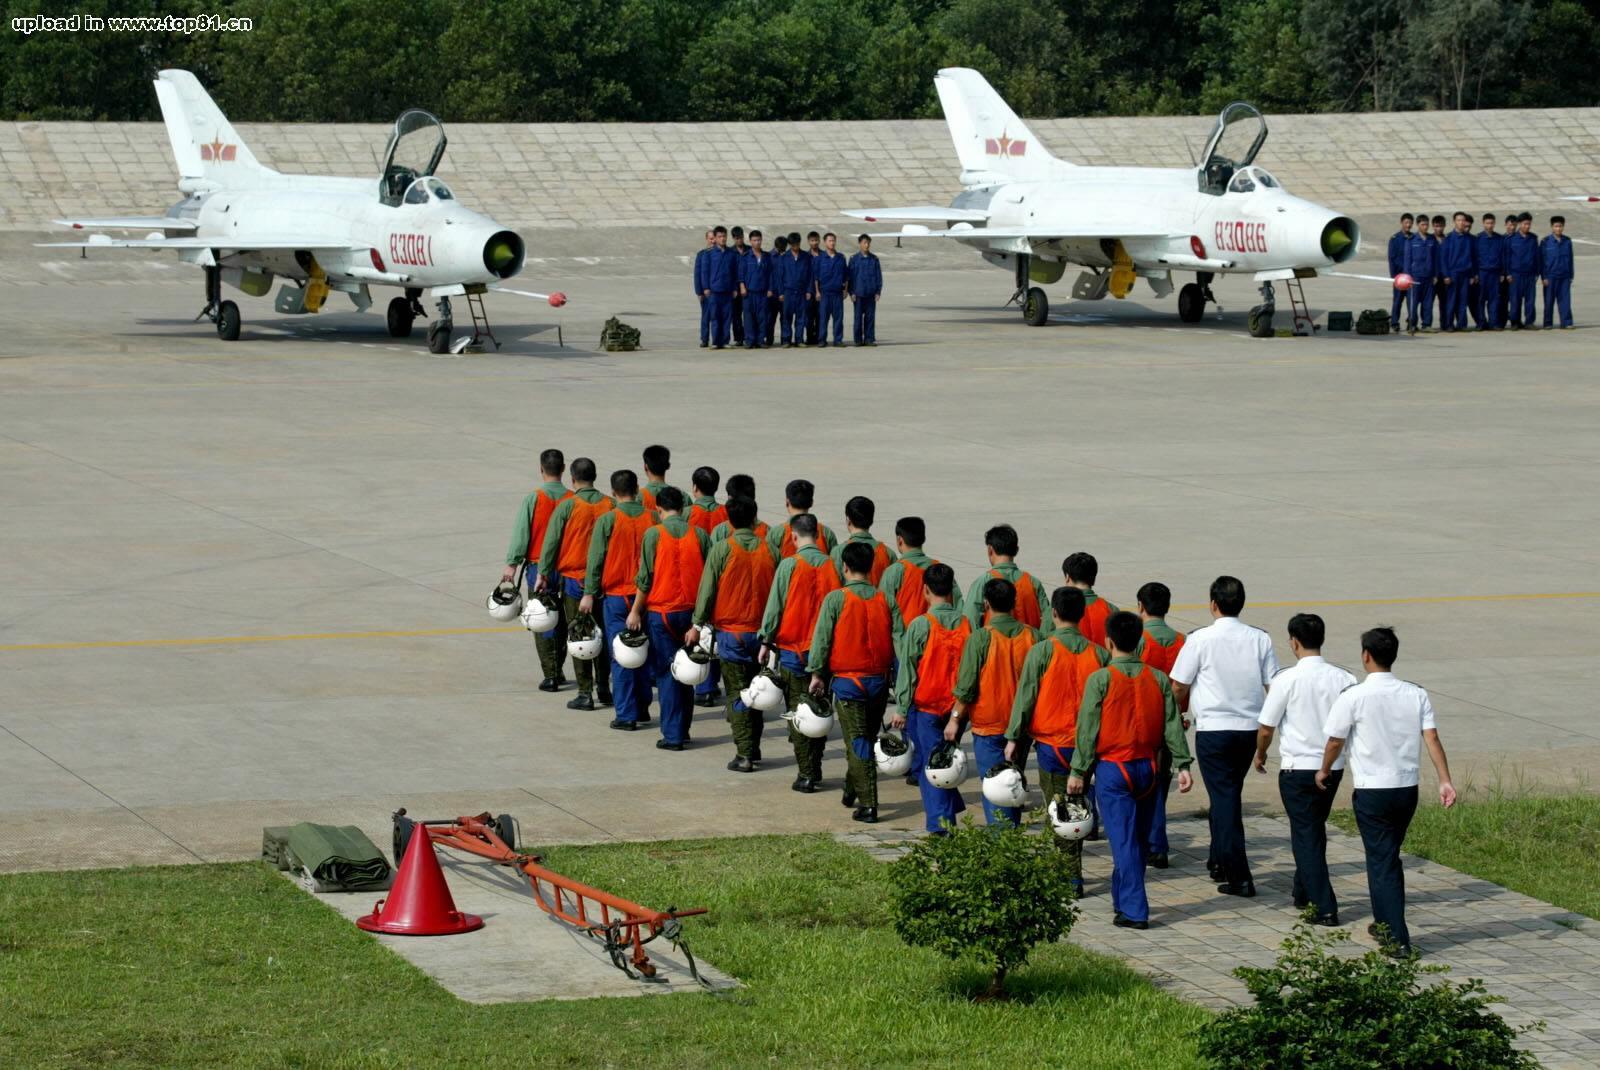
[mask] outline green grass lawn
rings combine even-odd
[[[554,869],[649,904],[703,905],[713,913],[685,922],[692,949],[748,986],[735,992],[483,1006],[463,1004],[399,957],[267,868],[250,863],[0,876],[0,1067],[183,1066],[437,1067],[441,1066],[696,1067],[1051,1066],[1158,1069],[1199,1066],[1188,1035],[1208,1013],[1170,998],[1114,961],[1060,943],[1044,948],[1008,981],[1013,1000],[975,1005],[966,998],[987,980],[981,972],[902,945],[890,926],[886,867],[822,835],[560,848],[545,853]]]
[[[1600,917],[1600,796],[1589,794],[1509,797],[1501,792],[1465,794],[1449,811],[1437,805],[1437,798],[1424,800],[1411,824],[1404,850],[1589,917]],[[1341,809],[1333,814],[1333,822],[1350,833],[1357,832],[1353,812]]]

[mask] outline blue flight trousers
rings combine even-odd
[[[929,756],[943,741],[943,734],[950,714],[940,715],[929,714],[913,707],[906,712],[907,720],[906,733],[913,746],[920,794],[925,816],[925,829],[931,833],[943,833],[955,825],[958,815],[966,809],[960,790],[938,788],[931,785],[926,778],[926,764]]]
[[[1536,296],[1538,276],[1533,274],[1518,274],[1512,276],[1509,310],[1511,323],[1531,326],[1535,325],[1536,307]]]
[[[1408,327],[1417,327],[1420,313],[1420,326],[1425,327],[1432,327],[1432,298],[1433,288],[1431,280],[1416,279],[1408,292]]]
[[[1477,307],[1477,318],[1481,326],[1492,328],[1504,327],[1504,323],[1499,298],[1500,278],[1498,272],[1480,272],[1478,276],[1478,285],[1474,295],[1474,302]]]
[[[832,324],[832,344],[843,345],[844,328],[843,313],[844,296],[843,291],[823,292],[820,301],[821,322],[818,337],[819,342],[826,344],[829,340],[829,324]]]
[[[972,737],[977,770],[980,777],[995,765],[1005,761],[1004,750],[1008,741],[1003,733],[988,735],[973,732]],[[985,796],[982,803],[986,821],[990,825],[1003,824],[1016,825],[1020,823],[1021,808],[996,807]]]
[[[771,337],[766,327],[768,297],[763,293],[749,293],[743,299],[744,329],[744,345],[748,348],[771,345]]]
[[[1547,279],[1545,287],[1544,296],[1543,326],[1549,329],[1553,324],[1553,311],[1559,306],[1560,324],[1563,328],[1573,326],[1573,319],[1571,311],[1571,277]]]
[[[856,296],[853,312],[853,340],[858,344],[875,343],[875,315],[877,300],[877,295]]]
[[[676,682],[670,671],[674,656],[682,647],[682,638],[692,624],[692,612],[686,610],[669,613],[650,611],[645,614],[645,623],[649,636],[650,652],[649,671],[654,676],[659,699],[661,740],[670,743],[684,743],[688,741],[693,715],[693,688]]]
[[[781,328],[781,342],[786,345],[801,343],[807,309],[811,306],[801,291],[784,291],[780,312]]]
[[[1444,321],[1442,326],[1457,329],[1465,329],[1468,325],[1468,312],[1472,288],[1467,276],[1455,277],[1447,286]]]
[[[725,346],[729,343],[731,332],[733,296],[731,292],[713,292],[707,300],[711,307],[710,313],[711,321],[711,335],[710,342],[712,346]]]
[[[637,669],[625,669],[613,660],[610,665],[611,687],[616,720],[634,722],[648,718],[651,699],[650,669],[647,658],[647,664]],[[610,595],[603,597],[603,626],[605,637],[605,649],[609,652],[614,637],[625,630],[626,622],[633,596]]]
[[[1111,884],[1113,910],[1133,921],[1149,921],[1149,907],[1145,885],[1145,871],[1150,833],[1157,802],[1157,764],[1154,758],[1123,762],[1099,761],[1096,766],[1095,793],[1113,861]]]

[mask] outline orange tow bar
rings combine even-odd
[[[395,858],[401,858],[416,827],[425,828],[433,844],[453,848],[520,871],[526,878],[540,908],[603,943],[614,965],[629,976],[657,980],[657,968],[644,951],[644,944],[663,936],[677,949],[682,949],[694,979],[707,987],[682,936],[679,919],[708,913],[706,908],[654,910],[558,874],[541,865],[540,857],[515,851],[515,825],[509,815],[491,816],[488,812],[446,820],[417,821],[407,817],[404,807],[393,813]]]

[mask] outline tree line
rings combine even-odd
[[[0,2],[0,116],[6,119],[149,120],[160,118],[149,78],[162,67],[194,69],[230,117],[238,121],[385,122],[407,107],[425,107],[450,122],[695,121],[919,118],[939,115],[931,77],[940,66],[967,65],[983,71],[1020,114],[1033,116],[1209,113],[1240,97],[1276,113],[1579,106],[1600,103],[1600,27],[1595,0],[1034,0],[475,0],[74,0],[61,4]],[[35,13],[110,15],[206,13],[253,18],[251,33],[17,33],[10,17]]]

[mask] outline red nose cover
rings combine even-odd
[[[548,299],[550,306],[560,308],[567,302],[567,298],[565,294],[560,292],[555,292],[550,295]]]

